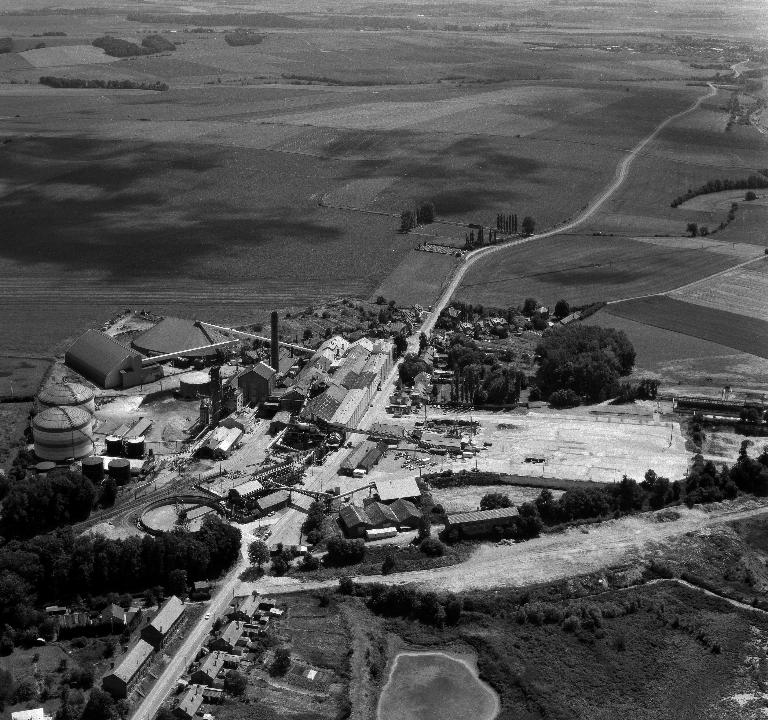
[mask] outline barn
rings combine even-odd
[[[447,535],[452,538],[487,535],[495,533],[515,524],[519,516],[516,507],[474,511],[447,515],[445,527]]]

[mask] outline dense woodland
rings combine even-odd
[[[178,571],[185,571],[188,582],[216,577],[236,561],[240,551],[241,531],[213,516],[208,516],[198,532],[175,531],[157,536],[131,537],[124,540],[111,540],[98,535],[75,536],[71,528],[22,540],[10,540],[0,550],[0,625],[6,624],[18,631],[40,624],[45,616],[34,608],[47,602],[78,603],[88,596],[108,593],[139,592],[159,586],[170,587],[178,578]]]
[[[176,49],[174,44],[166,39],[159,35],[149,35],[142,39],[141,45],[107,35],[96,39],[92,43],[93,46],[103,49],[108,56],[120,58],[131,57],[154,54],[161,52],[170,52]]]

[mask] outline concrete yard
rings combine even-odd
[[[679,423],[651,419],[642,416],[551,412],[543,410],[521,414],[504,414],[473,411],[472,418],[481,422],[481,431],[476,437],[477,443],[490,442],[491,446],[481,450],[478,460],[478,468],[526,476],[547,477],[598,482],[616,482],[625,474],[640,481],[648,469],[676,481],[685,475],[689,457]],[[525,462],[526,458],[534,458],[544,462]]]

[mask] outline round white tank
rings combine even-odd
[[[77,383],[66,383],[62,382],[49,385],[41,390],[36,399],[36,411],[40,412],[51,407],[80,407],[86,410],[92,415],[95,411],[94,392],[84,385]]]
[[[88,411],[80,407],[48,407],[33,418],[32,427],[36,455],[43,460],[59,461],[71,458],[80,459],[93,453],[93,437],[92,433],[93,417]]]

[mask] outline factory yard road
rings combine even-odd
[[[620,188],[627,176],[630,166],[638,154],[659,135],[663,129],[676,120],[698,109],[704,100],[716,95],[717,90],[713,84],[708,83],[709,92],[699,98],[688,108],[671,116],[658,125],[655,130],[632,149],[618,166],[613,180],[609,186],[589,204],[585,210],[573,220],[554,229],[506,243],[479,248],[468,253],[435,305],[433,310],[421,327],[421,331],[429,336],[440,314],[447,305],[469,269],[478,260],[498,251],[571,231],[593,216],[602,205]]]
[[[385,576],[367,576],[354,578],[360,582],[380,582],[388,584],[415,584],[432,590],[458,592],[473,589],[491,589],[505,587],[521,587],[558,580],[603,570],[610,567],[651,557],[660,545],[666,545],[675,537],[725,523],[768,513],[768,502],[751,500],[723,503],[707,512],[699,508],[675,508],[681,517],[673,521],[659,521],[657,513],[647,513],[608,521],[585,528],[575,527],[561,533],[547,535],[519,544],[482,544],[467,561],[456,565],[429,570],[395,573]],[[302,583],[288,578],[265,579],[258,584],[260,592],[285,593],[338,588],[338,580]]]

